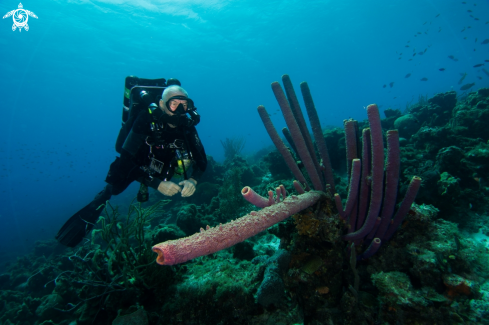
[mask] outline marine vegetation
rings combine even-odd
[[[225,141],[220,140],[223,147],[226,160],[230,160],[231,159],[235,156],[240,154],[243,149],[244,149],[246,141],[244,137],[234,137],[230,138],[226,138]]]

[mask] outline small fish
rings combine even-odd
[[[409,45],[405,45],[406,48],[411,47]]]
[[[480,43],[482,44],[489,44],[489,39],[485,39],[485,40]]]
[[[475,39],[476,44],[478,39],[476,38],[475,38]]]
[[[418,36],[419,35],[423,34],[421,32],[417,32]]]
[[[413,57],[416,56],[416,53],[413,53]]]
[[[464,37],[464,40],[468,39],[466,38],[468,37]]]
[[[412,75],[409,73],[407,74],[406,74],[405,78],[408,78]]]
[[[435,17],[435,18],[440,16],[440,14],[437,14]]]
[[[489,62],[489,60],[484,60],[484,62]]]
[[[428,22],[426,21],[422,24],[424,25]]]
[[[482,80],[482,77],[478,76],[476,77],[480,80]]]
[[[466,4],[465,0],[463,3],[462,1],[462,4]]]
[[[474,20],[479,21],[480,19],[476,17],[475,16]]]
[[[464,85],[459,89],[462,90],[467,90],[471,88],[476,84],[474,83],[471,83]]]
[[[426,47],[425,50],[424,49],[423,53],[426,53],[427,49]]]
[[[470,10],[468,10],[466,11],[471,13],[472,11],[473,10],[468,9]]]
[[[445,71],[445,68],[440,68],[439,71]]]
[[[418,55],[422,55],[426,52],[418,52]]]
[[[473,66],[475,68],[480,67],[485,65],[481,63],[482,64],[477,64]]]
[[[489,75],[489,73],[486,69],[482,68],[482,70],[488,77]]]
[[[390,82],[389,86],[390,84],[390,88],[392,88],[394,84],[394,82]]]
[[[386,88],[386,84],[385,85],[384,83],[383,88]]]
[[[460,80],[458,82],[459,85],[463,83],[464,80],[467,75],[467,73],[461,73],[460,75],[462,76]]]
[[[466,27],[469,29],[472,27],[470,26]]]
[[[419,80],[421,81],[428,81],[428,78],[424,77],[421,79]]]

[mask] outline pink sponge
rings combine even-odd
[[[208,225],[206,230],[201,228],[200,232],[188,237],[175,240],[166,241],[153,246],[152,250],[159,255],[155,261],[161,265],[172,265],[182,263],[197,257],[207,255],[232,246],[249,238],[292,215],[313,205],[325,194],[323,192],[311,191],[297,196],[289,196],[284,200],[263,209],[257,212],[254,211],[249,214],[228,223],[211,228]]]

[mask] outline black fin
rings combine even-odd
[[[91,203],[79,211],[68,220],[62,227],[57,234],[55,238],[62,244],[69,247],[74,247],[79,244],[87,233],[90,232],[101,213],[103,209],[103,207],[97,210],[98,207],[96,207]]]

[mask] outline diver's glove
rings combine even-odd
[[[178,185],[170,181],[161,181],[159,185],[157,189],[158,189],[158,191],[164,195],[168,196],[172,196],[179,192],[183,191],[182,190]]]
[[[200,116],[196,110],[196,109],[193,110],[188,112],[190,115],[190,117],[194,123],[193,126],[195,126],[200,123],[201,116],[200,118]]]
[[[192,179],[188,179],[190,180],[185,180],[179,183],[179,185],[183,185],[183,188],[181,192],[182,193],[182,197],[187,197],[192,196],[196,189],[196,181]]]

